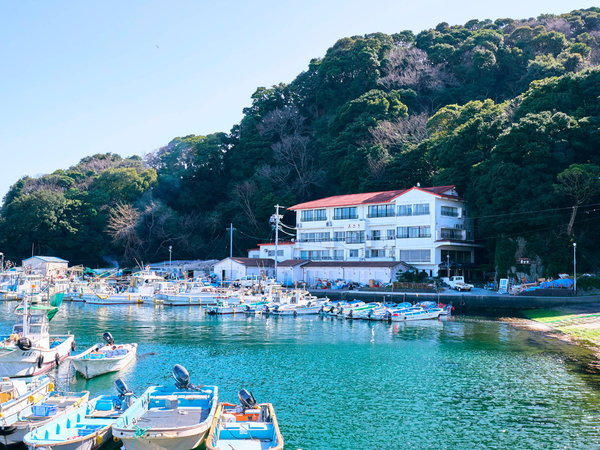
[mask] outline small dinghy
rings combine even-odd
[[[79,450],[96,450],[112,438],[112,425],[122,414],[130,406],[133,394],[121,379],[115,381],[118,395],[102,395],[91,400],[87,405],[83,405],[67,414],[48,423],[25,435],[24,442],[28,449]]]
[[[134,361],[137,350],[137,343],[129,344],[116,345],[113,337],[109,332],[105,332],[102,337],[107,344],[98,344],[77,355],[69,357],[76,370],[88,379],[107,373],[117,372],[124,368]]]
[[[206,442],[206,450],[229,450],[233,449],[240,450],[264,450],[268,449],[275,450],[283,449],[284,441],[280,432],[273,406],[269,403],[258,404],[251,393],[244,389],[239,392],[240,405],[225,403],[220,403]]]
[[[436,319],[439,317],[442,311],[440,308],[431,309],[427,310],[419,307],[413,307],[405,309],[392,312],[391,320],[395,322],[402,322],[406,321]]]
[[[173,369],[173,375],[176,380],[175,386],[153,386],[146,390],[113,425],[113,437],[121,439],[126,450],[189,450],[197,447],[204,441],[214,417],[218,403],[218,386],[195,386],[191,384],[189,374],[183,366],[175,365]]]
[[[3,430],[4,434],[0,435],[0,442],[6,445],[16,444],[22,442],[25,435],[33,430],[69,413],[82,405],[87,404],[89,397],[89,391],[77,392],[65,392],[53,391],[41,401],[31,405],[24,409],[15,419],[8,424],[9,426]]]

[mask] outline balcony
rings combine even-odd
[[[334,239],[330,238],[307,238],[301,239],[303,238],[297,240],[297,242],[304,243],[313,243],[326,242],[330,242]]]
[[[440,240],[465,241],[473,241],[472,233],[469,231],[464,229],[446,228],[441,228],[437,233],[437,239]]]

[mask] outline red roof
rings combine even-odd
[[[279,242],[278,245],[293,245],[296,243],[289,241],[282,241],[284,242]],[[269,243],[259,243],[258,246],[273,246],[276,244],[273,242]]]
[[[334,196],[298,204],[287,209],[294,210],[320,208],[347,206],[351,206],[365,204],[374,204],[387,203],[404,194],[412,190],[419,190],[433,194],[441,197],[452,198],[457,198],[456,196],[444,194],[446,191],[456,188],[452,185],[449,186],[441,186],[424,188],[416,187],[404,190],[399,190],[343,195]]]

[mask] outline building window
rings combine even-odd
[[[352,258],[358,258],[358,253],[359,253],[358,249],[350,249],[349,252],[349,257]]]
[[[300,257],[301,259],[310,260],[329,260],[331,259],[330,254],[328,250],[302,250],[300,253]]]
[[[356,219],[358,218],[357,213],[357,208],[355,207],[344,207],[340,208],[335,208],[334,211],[334,220],[351,219]]]
[[[333,259],[336,260],[343,260],[344,258],[344,251],[342,250],[334,250],[333,253]]]
[[[417,204],[413,205],[413,215],[429,215],[429,204],[425,203],[427,204]]]
[[[386,235],[386,239],[389,240],[394,240],[396,237],[396,233],[394,229],[388,229]]]
[[[275,250],[268,250],[267,252],[267,256],[271,257],[275,256]],[[277,250],[277,256],[283,256],[283,250]]]
[[[454,217],[458,217],[459,213],[458,208],[456,207],[445,206],[441,206],[441,215],[446,216]]]
[[[333,240],[337,242],[340,242],[345,241],[346,237],[346,233],[342,231],[343,232],[334,232],[334,236]]]
[[[395,205],[373,205],[368,207],[368,218],[387,217],[395,217]]]
[[[348,231],[346,234],[346,243],[352,244],[353,243],[364,243],[365,241],[365,232],[363,231]]]
[[[445,250],[441,250],[441,257],[442,263],[447,263],[449,254],[451,263],[471,263],[471,251]]]
[[[465,230],[460,229],[456,229],[442,228],[441,231],[441,238],[444,239],[459,240],[463,240],[463,231]]]
[[[412,226],[408,227],[397,227],[397,238],[422,238],[431,237],[430,226]]]
[[[305,222],[314,221],[325,221],[326,219],[326,210],[324,209],[319,209],[315,210],[302,210],[301,215],[301,221]]]
[[[310,233],[300,233],[298,238],[299,242],[326,242],[331,240],[331,235],[327,232],[314,232]]]
[[[424,204],[404,205],[398,205],[398,216],[410,216],[425,215],[429,215],[430,210],[429,209],[429,204],[428,203]]]
[[[415,249],[413,250],[400,250],[400,260],[406,262],[431,262],[431,254],[430,250],[426,249]]]
[[[374,250],[370,250],[370,257],[372,258],[385,257],[385,250],[381,249],[372,249]]]
[[[381,240],[381,231],[379,230],[375,230],[371,231],[371,240],[377,240],[375,241]]]

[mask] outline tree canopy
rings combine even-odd
[[[489,268],[504,272],[515,262],[515,251],[540,260],[549,273],[569,268],[569,245],[578,240],[583,270],[597,270],[600,248],[597,239],[600,197],[595,180],[600,161],[600,8],[588,8],[564,14],[525,19],[470,20],[463,25],[440,24],[422,32],[401,31],[391,35],[376,33],[339,39],[321,58],[316,58],[291,83],[257,88],[241,120],[227,133],[181,136],[143,157],[123,158],[111,152],[86,157],[73,167],[35,178],[24,177],[11,187],[0,211],[0,246],[8,257],[18,259],[35,251],[56,254],[75,262],[100,265],[115,261],[126,263],[164,259],[171,244],[177,258],[213,258],[228,254],[225,228],[232,222],[239,231],[234,250],[238,254],[273,235],[268,220],[276,203],[288,205],[328,195],[433,184],[454,184],[467,201],[479,240],[489,251]]]

